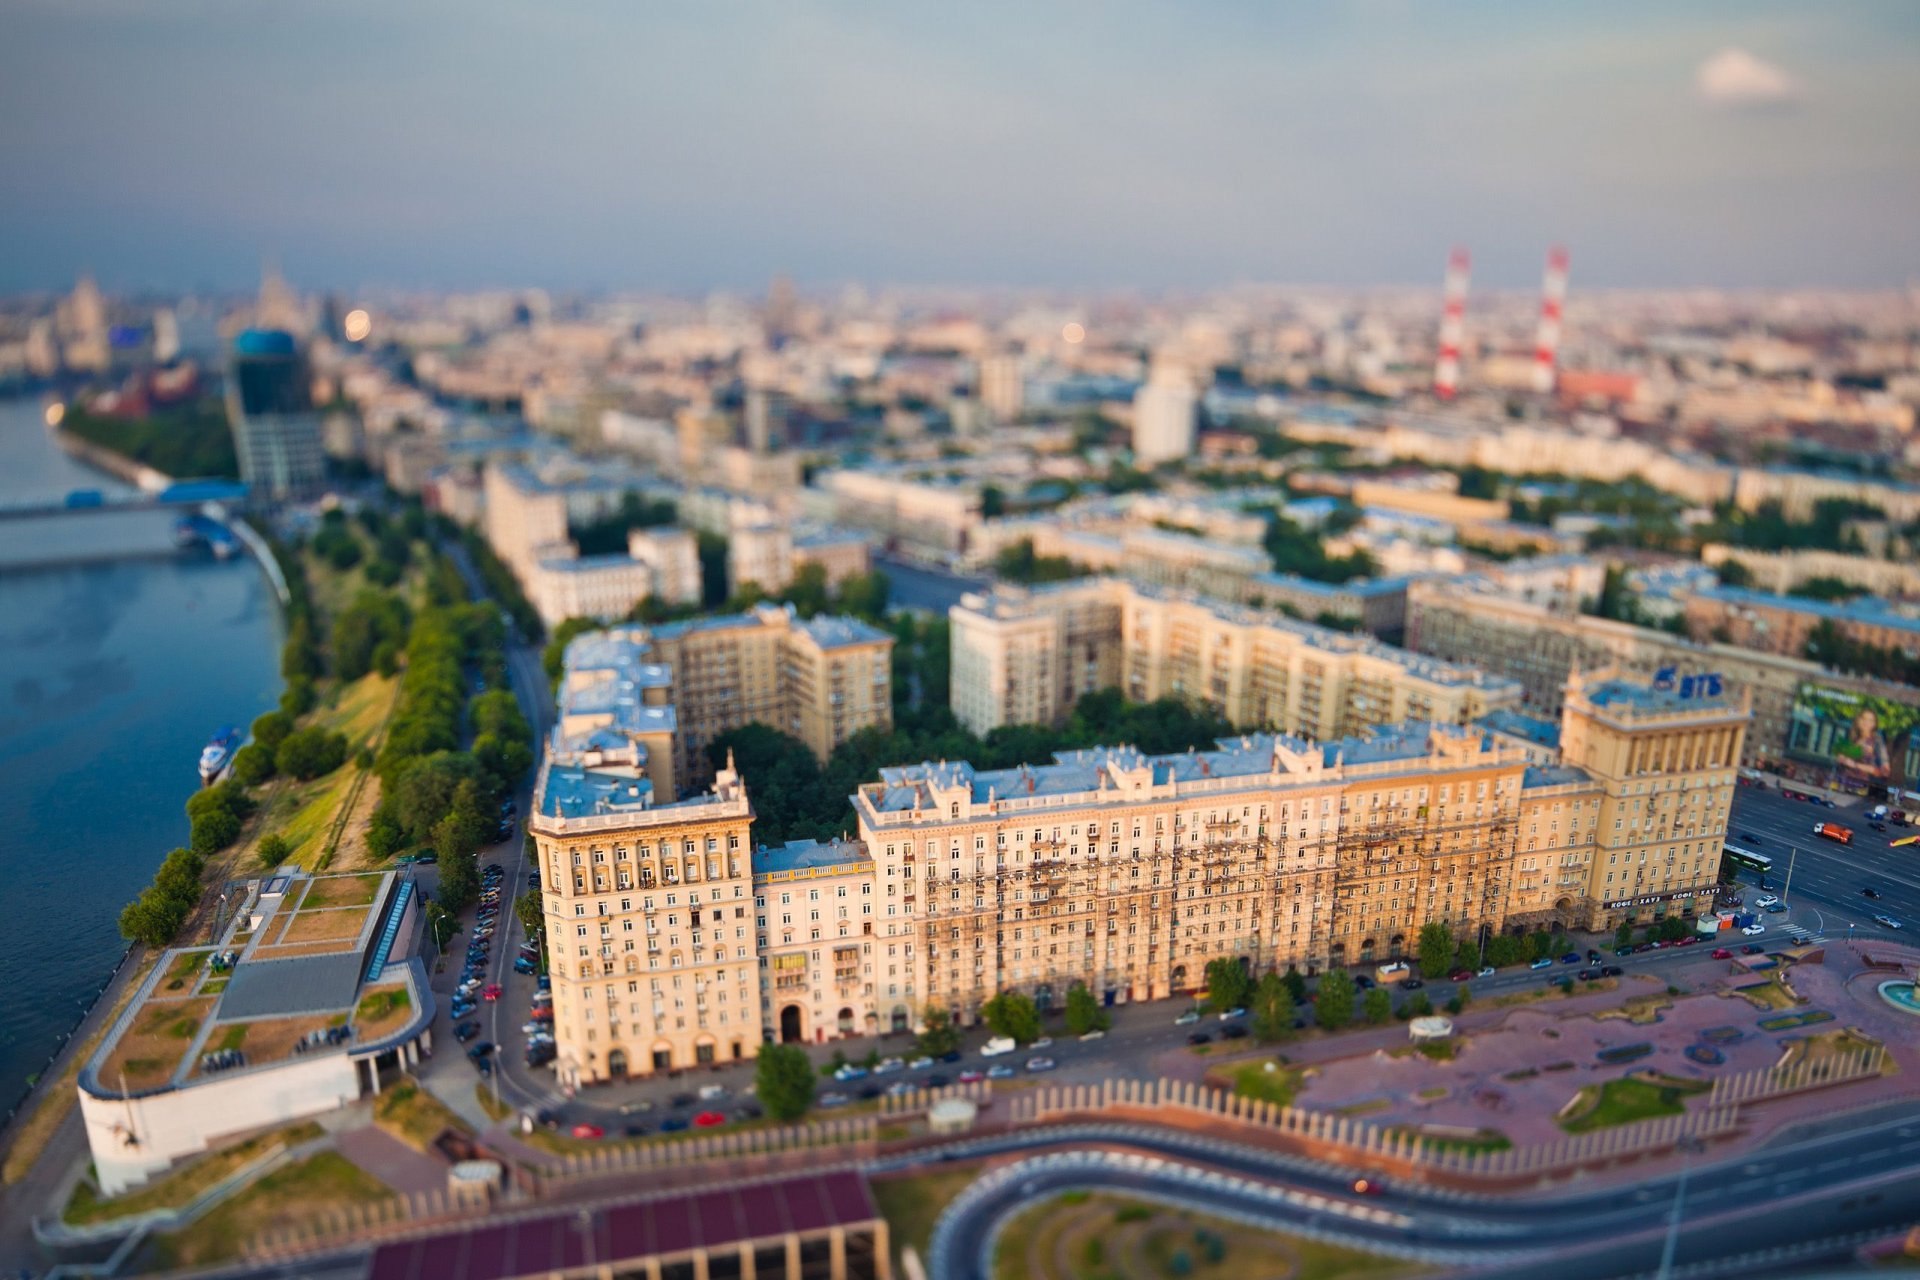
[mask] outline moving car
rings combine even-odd
[[[1017,1048],[1017,1043],[1013,1038],[1005,1036],[994,1036],[988,1040],[981,1050],[981,1056],[986,1057],[998,1056],[1014,1052]]]
[[[1223,1021],[1228,1021],[1244,1017],[1248,1011],[1243,1007],[1235,1007],[1218,1013],[1218,1020]]]
[[[1759,944],[1749,943],[1741,946],[1739,950],[1742,954],[1751,955],[1764,954],[1764,947]]]
[[[1099,1029],[1093,1029],[1079,1036],[1080,1042],[1090,1042],[1099,1040],[1105,1038],[1106,1032]]]
[[[1727,948],[1721,947],[1712,951],[1711,958],[1718,960],[1724,960],[1733,958],[1733,952]]]
[[[1425,983],[1417,976],[1408,976],[1397,983],[1398,987],[1403,990],[1410,991],[1422,988]]]
[[[697,1113],[692,1119],[692,1126],[699,1128],[709,1128],[721,1126],[727,1123],[727,1117],[721,1112],[708,1110]]]
[[[1758,908],[1768,908],[1779,903],[1780,899],[1775,895],[1768,894],[1757,899],[1754,905]]]
[[[841,1083],[845,1083],[864,1078],[870,1073],[866,1069],[848,1062],[833,1072],[833,1078]]]
[[[1043,1072],[1053,1070],[1056,1065],[1054,1059],[1044,1056],[1037,1056],[1027,1061],[1026,1067],[1029,1072]]]
[[[1198,1022],[1201,1016],[1198,1009],[1189,1009],[1175,1018],[1174,1025],[1179,1026],[1191,1025]]]
[[[1891,929],[1898,930],[1903,929],[1903,925],[1898,919],[1886,914],[1877,914],[1872,918],[1882,926]]]
[[[1223,1040],[1234,1040],[1246,1038],[1249,1033],[1247,1027],[1242,1024],[1236,1023],[1223,1028],[1220,1034]]]
[[[1861,896],[1873,900],[1877,900],[1880,896],[1877,890],[1870,886],[1864,887],[1860,890]]]
[[[996,1063],[987,1070],[986,1077],[990,1080],[1001,1080],[1013,1078],[1016,1073],[1011,1066]]]
[[[1745,936],[1757,936],[1765,933],[1765,926],[1757,922],[1740,930]]]
[[[1448,976],[1450,981],[1459,982],[1470,981],[1474,975],[1471,970],[1464,968],[1454,969]]]
[[[1350,1186],[1355,1193],[1367,1195],[1381,1195],[1385,1193],[1385,1184],[1378,1175],[1357,1177]]]
[[[499,1000],[503,993],[503,988],[497,983],[487,984],[481,994],[483,999],[490,1002]]]
[[[1194,1046],[1200,1046],[1210,1044],[1213,1036],[1204,1032],[1196,1032],[1188,1035],[1187,1044]]]
[[[1495,967],[1488,965],[1479,969],[1475,975],[1478,978],[1484,979],[1493,977],[1496,973]]]
[[[571,1136],[577,1139],[598,1139],[604,1137],[605,1130],[600,1126],[587,1122],[581,1122],[574,1125],[569,1131]]]

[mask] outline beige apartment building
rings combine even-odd
[[[762,1043],[758,970],[752,919],[751,806],[745,786],[732,768],[719,770],[710,793],[660,804],[638,780],[550,756],[539,777],[529,828],[537,846],[554,1000],[557,1077],[567,1087],[753,1057]]]
[[[1749,705],[1743,690],[1659,687],[1612,671],[1570,679],[1559,724],[1499,711],[1475,726],[1412,721],[1326,742],[1266,732],[1222,740],[1215,749],[1152,757],[1124,745],[1060,753],[1052,763],[987,772],[953,760],[888,768],[853,797],[861,840],[753,849],[748,791],[729,762],[708,794],[663,802],[640,761],[610,752],[604,739],[557,739],[540,776],[533,819],[552,953],[560,1079],[568,1086],[752,1056],[762,1039],[805,1042],[910,1029],[935,1005],[970,1023],[995,993],[1016,989],[1051,1004],[1080,982],[1110,1004],[1175,997],[1202,989],[1207,961],[1232,957],[1259,973],[1296,966],[1308,973],[1409,954],[1424,924],[1439,920],[1463,940],[1538,927],[1612,928],[1620,921],[1703,911],[1711,905]]]
[[[712,772],[705,750],[719,735],[756,721],[801,739],[822,762],[847,738],[867,727],[891,727],[891,635],[854,618],[823,616],[801,620],[790,606],[761,605],[749,612],[655,626],[629,625],[577,636],[569,646],[559,692],[553,752],[617,760],[639,772],[663,802]]]
[[[968,1021],[992,994],[1013,988],[1053,1002],[1079,981],[1109,1002],[1164,998],[1200,989],[1207,960],[1240,957],[1256,972],[1369,962],[1409,952],[1423,923],[1442,920],[1459,936],[1548,925],[1610,929],[1620,920],[1705,908],[1713,892],[1747,710],[1743,694],[1687,697],[1610,673],[1572,684],[1549,766],[1522,745],[1481,727],[1412,722],[1332,742],[1261,733],[1223,741],[1218,750],[1149,758],[1126,746],[1062,753],[1053,764],[981,773],[958,761],[889,768],[854,797],[862,838],[873,861],[880,914],[874,976],[881,1022],[891,1025],[934,1003]]]
[[[1119,686],[1135,702],[1177,696],[1211,708],[1237,726],[1271,728],[1318,738],[1342,737],[1369,726],[1414,719],[1462,723],[1521,701],[1522,687],[1504,676],[1485,674],[1472,665],[1440,662],[1360,636],[1345,634],[1275,614],[1104,577],[1033,590],[1006,587],[966,596],[950,610],[953,649],[950,700],[957,719],[978,734],[1011,723],[1058,723],[1086,691]]]

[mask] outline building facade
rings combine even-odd
[[[966,596],[950,610],[953,652],[950,700],[957,719],[978,734],[1007,723],[1059,723],[1082,693],[1117,686],[1135,702],[1177,696],[1211,708],[1236,725],[1268,727],[1323,738],[1345,736],[1368,726],[1418,718],[1463,723],[1521,700],[1521,686],[1501,676],[1487,676],[1470,665],[1439,662],[1364,637],[1341,633],[1274,613],[1234,606],[1114,579],[1088,579],[1030,591],[1005,587]]]
[[[254,498],[277,502],[311,497],[324,487],[326,462],[321,418],[313,409],[307,362],[292,334],[280,330],[250,329],[236,335],[228,367],[226,406],[241,476]]]

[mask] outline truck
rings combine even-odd
[[[1851,829],[1840,824],[1829,822],[1822,822],[1814,825],[1812,834],[1844,844],[1850,844],[1854,835]]]
[[[999,1056],[1014,1052],[1018,1046],[1012,1037],[996,1036],[987,1041],[981,1052],[981,1056],[986,1057]]]
[[[1375,971],[1376,982],[1385,985],[1410,976],[1411,971],[1409,965],[1401,961],[1392,961],[1378,966]]]

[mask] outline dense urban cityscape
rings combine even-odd
[[[3,846],[33,990],[7,1049],[0,1263],[23,1276],[981,1280],[1033,1277],[1826,1276],[1920,1260],[1920,945],[1920,304],[1906,240],[1776,273],[1736,256],[1663,287],[1634,225],[1595,214],[1434,238],[1424,279],[1383,245],[1375,283],[1266,284],[1267,265],[1129,278],[1035,224],[1058,273],[1009,265],[1010,284],[936,285],[977,241],[953,228],[948,269],[846,270],[804,217],[754,282],[701,264],[525,269],[529,285],[477,287],[432,251],[406,286],[304,265],[299,218],[276,240],[73,256],[62,245],[49,212],[0,211],[28,234],[0,263],[0,645],[15,670],[0,742],[17,829]],[[1723,37],[1693,59],[1691,108],[1743,128],[1881,101],[1878,62],[1848,92],[1823,51],[1814,85]],[[130,56],[100,16],[21,15],[21,47]],[[1911,25],[1860,10],[1827,33],[1913,53]],[[963,98],[983,121],[1027,92],[1025,64]],[[248,18],[231,38],[303,76],[308,58]],[[937,78],[889,90],[911,120],[962,89]],[[0,136],[0,155],[33,155],[66,117]],[[811,20],[768,16],[740,51],[774,30],[817,50]],[[886,19],[893,55],[924,71],[924,37]],[[1165,92],[1211,117],[1212,91]],[[311,257],[352,260],[327,230]]]

